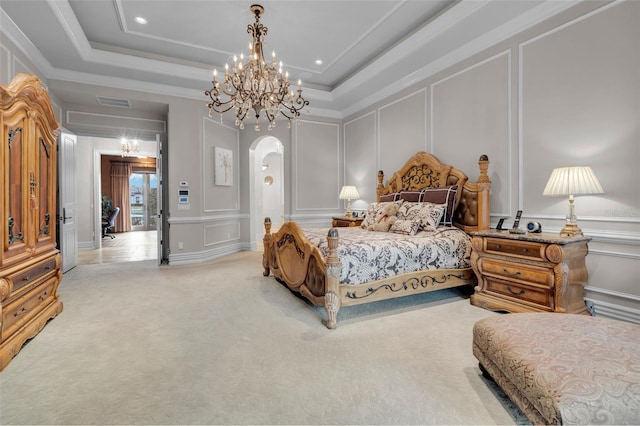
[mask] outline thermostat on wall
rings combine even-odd
[[[187,189],[183,189],[185,190],[179,190],[178,193],[179,196],[189,196],[189,190]]]
[[[189,182],[187,181],[180,181],[179,185],[182,187],[187,187],[189,186]]]

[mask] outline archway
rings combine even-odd
[[[270,217],[272,222],[272,232],[278,229],[284,221],[284,148],[280,140],[272,136],[268,136],[256,140],[250,148],[251,168],[252,173],[251,182],[251,228],[256,241],[260,241],[264,235],[263,221],[265,217]]]

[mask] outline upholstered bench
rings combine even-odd
[[[477,322],[473,330],[473,354],[479,360],[481,369],[493,379],[534,424],[640,424],[640,325],[619,321],[581,315],[553,313],[515,313],[489,317]]]

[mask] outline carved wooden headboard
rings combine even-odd
[[[453,221],[454,225],[468,232],[489,229],[490,221],[490,194],[491,182],[487,173],[489,162],[487,155],[482,155],[478,162],[480,174],[477,182],[469,182],[467,175],[454,167],[443,163],[434,155],[424,152],[418,152],[408,160],[401,169],[393,173],[385,185],[383,170],[378,171],[377,200],[383,195],[396,193],[402,191],[419,191],[425,188],[441,188],[458,184]]]

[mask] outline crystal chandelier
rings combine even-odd
[[[265,61],[263,53],[263,45],[268,29],[260,23],[260,17],[264,12],[264,8],[260,5],[255,4],[250,7],[251,12],[255,15],[255,23],[247,25],[247,32],[252,35],[252,41],[249,45],[249,51],[246,64],[242,53],[239,59],[235,54],[232,70],[225,63],[225,72],[223,81],[218,81],[217,70],[213,71],[212,88],[204,92],[211,99],[207,101],[210,118],[214,111],[220,114],[220,121],[223,122],[223,113],[234,109],[236,118],[235,123],[240,129],[244,129],[243,121],[248,113],[253,109],[256,119],[255,131],[260,131],[260,117],[262,112],[264,118],[268,123],[269,130],[275,127],[277,114],[281,114],[287,118],[289,127],[292,120],[297,121],[303,108],[310,104],[302,95],[301,81],[298,79],[297,90],[290,89],[288,71],[283,75],[282,62],[276,67],[275,51],[273,52],[270,64]]]
[[[124,138],[122,139],[121,140],[121,155],[122,157],[126,157],[130,154],[137,154],[139,151],[138,145],[138,141],[136,140],[130,141]]]

